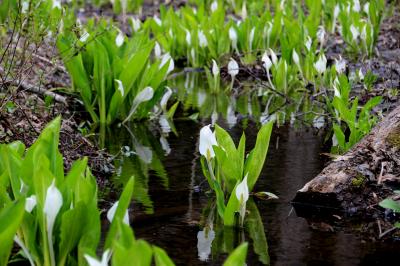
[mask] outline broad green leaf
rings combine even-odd
[[[245,265],[247,253],[248,245],[248,243],[244,242],[246,243],[243,243],[234,250],[229,256],[224,263],[223,266],[241,266]]]
[[[12,248],[13,247],[14,237],[19,227],[23,217],[25,211],[24,207],[25,203],[25,200],[20,200],[9,204],[3,208],[0,212],[0,266],[7,265],[9,256]]]
[[[254,148],[249,155],[245,163],[245,168],[244,175],[248,174],[248,183],[249,191],[253,191],[252,190],[262,170],[266,157],[268,150],[270,138],[272,131],[273,125],[272,121],[263,125],[258,134],[257,137],[256,143]]]
[[[396,212],[400,212],[400,203],[391,199],[385,199],[379,203],[379,207],[380,206],[384,208],[390,209]]]

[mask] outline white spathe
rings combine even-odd
[[[326,58],[324,54],[322,54],[319,58],[317,62],[315,62],[314,66],[318,73],[321,74],[325,72],[326,70],[327,59]]]
[[[215,60],[213,58],[212,60],[212,73],[214,76],[215,78],[219,73],[219,68]]]
[[[342,73],[345,71],[346,67],[346,61],[340,56],[338,60],[336,58],[335,61],[335,66],[337,73],[341,74]]]
[[[37,203],[37,199],[35,195],[33,195],[31,196],[27,198],[26,197],[25,206],[25,210],[29,213],[33,212],[32,211],[35,207]]]
[[[43,211],[46,216],[48,233],[51,234],[54,224],[57,215],[61,208],[63,204],[63,200],[61,192],[59,191],[55,185],[55,181],[54,179],[52,183],[50,186],[47,190],[44,206],[44,210]]]
[[[214,12],[218,9],[218,2],[217,1],[213,1],[211,5],[211,11]]]
[[[292,55],[292,58],[295,64],[298,66],[300,65],[300,61],[299,56],[294,48]]]
[[[275,53],[271,48],[269,48],[269,52],[271,56],[272,61],[275,66],[277,65],[278,61],[277,55]]]
[[[203,127],[200,131],[199,151],[201,155],[205,156],[208,160],[216,156],[213,149],[213,145],[218,146],[215,135],[215,132],[212,132],[210,128],[211,124]]]
[[[228,74],[231,75],[232,79],[234,79],[234,78],[239,72],[239,66],[237,62],[232,58],[231,57],[227,67],[228,69]]]
[[[205,229],[198,232],[197,237],[197,246],[199,259],[202,261],[207,261],[209,256],[211,252],[212,243],[215,237],[215,233],[212,228],[209,230]]]
[[[162,53],[160,44],[157,42],[155,42],[154,50],[154,54],[156,58],[161,58],[161,53]]]
[[[119,201],[116,201],[110,209],[108,210],[107,214],[107,218],[111,224],[112,220],[113,221],[116,211],[118,207]],[[126,211],[123,218],[123,222],[128,225],[129,225],[129,214],[127,209]]]
[[[115,40],[115,42],[117,46],[118,47],[122,46],[124,42],[124,35],[120,30]]]
[[[110,249],[109,251],[108,249],[103,253],[101,261],[97,260],[97,258],[92,257],[87,254],[84,255],[85,258],[89,265],[90,266],[108,266],[108,263],[111,257]]]
[[[118,84],[118,89],[120,92],[122,97],[124,97],[124,88],[123,84],[121,80],[115,79],[115,80]]]
[[[236,189],[235,193],[237,198],[239,201],[239,202],[243,203],[247,202],[247,201],[249,197],[249,190],[247,182],[247,178],[248,176],[246,173],[246,175],[242,181],[236,188]]]
[[[263,65],[266,71],[269,71],[270,67],[271,69],[272,63],[272,62],[269,57],[267,52],[263,52],[265,53],[263,54],[262,59]]]
[[[230,27],[229,30],[229,37],[232,43],[232,47],[235,49],[237,49],[237,40],[238,38],[236,30],[232,27]]]
[[[165,110],[165,109],[167,105],[167,103],[172,94],[172,90],[167,86],[166,87],[166,91],[163,96],[160,102],[160,104],[161,108]]]
[[[207,39],[203,31],[201,30],[198,32],[199,46],[203,48],[206,47],[207,47],[208,43]]]

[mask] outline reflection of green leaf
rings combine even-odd
[[[256,205],[253,200],[254,199],[250,199],[247,203],[247,209],[249,213],[246,219],[245,225],[248,233],[253,241],[254,252],[259,255],[259,260],[264,264],[270,264],[270,258],[268,250],[268,245],[266,237],[264,228],[260,214]]]

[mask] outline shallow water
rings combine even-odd
[[[323,168],[324,158],[319,154],[323,151],[323,138],[312,129],[298,129],[288,126],[274,128],[266,163],[254,191],[269,191],[279,195],[279,200],[267,200],[254,199],[255,204],[248,205],[258,229],[252,232],[247,227],[245,231],[214,228],[214,240],[209,226],[207,235],[202,229],[210,217],[205,217],[204,210],[212,201],[207,193],[207,183],[202,175],[197,146],[198,132],[205,123],[198,123],[191,121],[176,121],[175,125],[177,135],[170,133],[165,139],[169,142],[170,153],[166,156],[159,141],[160,131],[155,128],[149,129],[143,125],[134,125],[130,127],[130,134],[125,128],[113,133],[113,137],[122,141],[111,144],[116,152],[121,146],[139,147],[141,160],[137,155],[119,157],[123,161],[117,161],[119,176],[114,179],[115,184],[120,184],[128,175],[142,173],[142,177],[136,178],[138,184],[136,199],[131,212],[131,221],[136,237],[144,239],[165,249],[177,265],[221,265],[228,252],[244,240],[250,242],[247,265],[260,265],[265,264],[277,265],[392,265],[398,256],[400,249],[399,243],[382,243],[364,239],[355,230],[331,226],[325,223],[315,222],[297,216],[290,203],[296,192],[300,188]],[[258,129],[255,124],[249,123],[245,129],[248,149],[253,147]],[[236,141],[240,138],[243,128],[243,122],[230,129],[222,123]],[[153,161],[149,164],[143,163],[149,159]],[[152,150],[150,157],[148,150]]]

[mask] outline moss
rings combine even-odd
[[[362,187],[366,180],[366,177],[361,174],[359,174],[355,177],[351,179],[353,180],[351,180],[353,186],[358,187]]]
[[[400,126],[397,126],[387,137],[386,139],[389,144],[395,147],[400,149]]]

